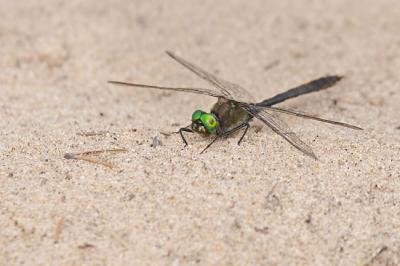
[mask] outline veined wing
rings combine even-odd
[[[226,98],[225,97],[225,96],[220,93],[213,90],[206,89],[202,88],[194,88],[174,87],[167,87],[152,85],[141,84],[137,83],[133,83],[117,81],[108,81],[109,83],[117,85],[126,86],[157,89],[162,90],[168,90],[182,92],[188,92],[198,94],[206,95],[219,98],[220,97]]]
[[[169,51],[165,51],[169,56],[188,69],[214,86],[225,96],[224,98],[231,100],[245,102],[254,103],[253,97],[245,89],[238,85],[221,79],[212,74],[180,57]]]
[[[324,119],[314,115],[301,111],[293,110],[289,109],[285,109],[277,107],[264,107],[258,106],[254,108],[256,108],[260,110],[266,109],[270,111],[282,113],[290,115],[304,118],[318,121],[331,124],[349,128],[356,130],[363,130],[362,128],[346,123],[332,120]]]
[[[259,119],[269,127],[276,133],[282,137],[296,148],[305,154],[317,160],[317,158],[312,149],[312,148],[305,143],[290,129],[288,125],[269,110],[264,108],[260,108],[246,104],[239,103],[241,107],[253,116]]]

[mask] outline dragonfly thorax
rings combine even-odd
[[[193,131],[197,132],[204,135],[215,134],[216,134],[220,124],[219,123],[218,119],[214,114],[205,112],[201,110],[196,110],[192,115],[192,122],[191,126]]]

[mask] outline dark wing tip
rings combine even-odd
[[[76,157],[74,154],[70,153],[65,153],[64,156],[65,159],[75,159]]]
[[[357,126],[351,125],[353,126],[349,128],[356,130],[360,130],[360,131],[365,129],[362,128]]]
[[[118,85],[130,85],[128,83],[119,81],[107,81],[107,83]]]
[[[165,53],[169,56],[173,58],[175,58],[176,57],[174,53],[172,51],[166,50]]]
[[[318,158],[312,150],[311,150],[307,152],[303,151],[304,153],[312,158],[317,161],[318,159]]]

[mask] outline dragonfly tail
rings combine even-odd
[[[344,77],[335,75],[333,76],[328,76],[324,77],[311,81],[307,83],[291,89],[285,92],[278,94],[271,98],[265,100],[255,105],[260,106],[268,107],[282,102],[292,98],[298,97],[298,96],[318,91],[329,88],[335,84]]]

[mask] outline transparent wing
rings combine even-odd
[[[109,83],[117,85],[126,86],[157,89],[162,90],[167,90],[183,92],[188,92],[198,94],[206,95],[214,97],[221,97],[225,98],[225,96],[220,93],[213,90],[206,89],[202,88],[193,88],[173,87],[166,87],[153,85],[149,85],[136,83],[123,82],[117,81],[108,81]]]
[[[217,88],[226,99],[245,102],[254,103],[253,97],[245,89],[238,85],[221,79],[210,73],[180,57],[169,51],[165,52],[172,58],[185,67]]]
[[[248,112],[253,116],[260,120],[268,126],[276,133],[282,137],[296,148],[305,154],[317,160],[317,158],[312,149],[312,148],[305,143],[290,129],[288,125],[273,113],[269,110],[264,108],[257,108],[257,107],[245,104],[240,104],[242,108]]]
[[[286,109],[275,107],[257,107],[259,106],[255,107],[260,110],[265,109],[270,111],[282,113],[290,115],[304,118],[318,121],[331,124],[349,128],[357,130],[363,130],[362,128],[349,124],[332,120],[324,119],[312,114],[306,113],[306,112],[289,109],[284,108]]]

